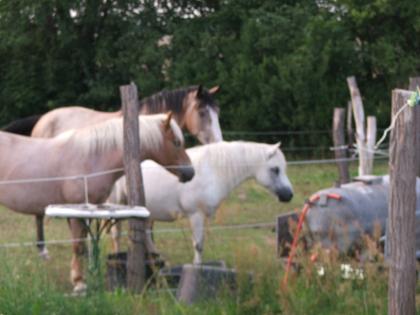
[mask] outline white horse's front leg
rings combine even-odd
[[[113,226],[112,224],[111,230],[110,228],[112,242],[113,252],[116,253],[120,252],[121,248],[120,245],[121,233],[122,225],[121,221],[118,220]]]
[[[198,211],[191,215],[189,217],[193,235],[194,257],[193,263],[196,264],[200,264],[202,261],[202,256],[204,241],[204,228],[205,218],[203,213]]]
[[[159,255],[159,253],[155,246],[154,242],[152,238],[153,221],[151,220],[147,220],[145,224],[146,232],[146,245],[147,253],[153,256],[154,255]],[[120,244],[121,234],[122,225],[120,221],[119,221],[111,227],[111,231],[112,245],[114,253],[116,253],[120,252],[121,248]]]
[[[153,220],[148,219],[146,222],[145,226],[146,228],[146,246],[148,254],[152,256],[159,256],[159,252],[156,247],[153,238]]]

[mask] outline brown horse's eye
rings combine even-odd
[[[206,116],[206,111],[204,110],[200,110],[199,113],[200,117],[202,118]]]
[[[181,141],[179,139],[175,139],[174,141],[174,145],[176,148],[180,148],[181,146]]]

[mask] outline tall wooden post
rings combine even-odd
[[[139,113],[138,95],[136,86],[134,83],[120,87],[124,122],[124,167],[127,183],[128,204],[131,206],[145,206],[145,200],[142,175],[140,165],[140,149],[139,126],[139,121],[138,117]],[[142,291],[145,283],[145,271],[146,249],[145,242],[146,238],[145,229],[145,221],[138,219],[131,219],[129,222],[129,244],[127,266],[127,287],[131,292],[138,293]]]
[[[347,148],[344,147],[345,143],[345,108],[334,108],[333,129],[333,140],[335,149],[334,150],[336,160],[345,159],[347,156]],[[339,172],[339,180],[340,184],[349,183],[349,178],[348,161],[337,161]]]
[[[365,131],[365,118],[363,104],[362,100],[356,81],[355,77],[347,77],[347,81],[350,91],[355,121],[356,129],[356,142],[358,147],[359,153],[359,168],[358,172],[359,176],[364,175],[369,175],[369,172],[367,168],[367,151]]]
[[[376,119],[368,118],[367,130],[365,133],[365,117],[362,99],[355,77],[347,77],[347,81],[351,96],[352,104],[356,126],[356,140],[358,148],[359,158],[359,176],[372,174],[373,168],[374,147],[375,143],[372,140],[376,139]],[[368,136],[365,136],[367,132]]]
[[[352,106],[352,102],[350,101],[348,101],[347,108],[347,142],[349,146],[349,147],[353,145],[354,141],[354,135],[353,126],[352,121],[353,123]]]
[[[366,153],[366,161],[367,165],[366,168],[370,175],[373,171],[374,153],[376,141],[377,125],[375,116],[368,116],[367,121],[367,129],[366,148],[367,152]]]
[[[388,314],[395,315],[415,315],[416,269],[415,250],[415,226],[416,192],[415,188],[416,182],[416,177],[413,171],[415,167],[415,115],[412,108],[407,107],[398,117],[391,133],[390,158],[390,189],[388,229],[390,260],[388,302]],[[407,101],[411,93],[403,90],[393,90],[392,95],[392,110],[393,116]]]
[[[414,109],[416,117],[416,173],[417,177],[420,177],[420,107],[417,105]],[[410,91],[414,91],[419,87],[420,89],[420,77],[413,77],[409,79],[409,89]]]
[[[411,91],[415,91],[418,86],[420,89],[420,77],[410,77],[409,80],[409,90]]]

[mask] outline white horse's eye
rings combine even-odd
[[[272,169],[271,167],[271,171],[274,175],[278,176],[278,175],[280,171],[279,167],[273,167]]]

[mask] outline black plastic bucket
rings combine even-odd
[[[107,269],[106,276],[107,282],[106,280],[107,289],[112,291],[118,288],[126,288],[127,284],[127,252],[120,252],[116,253],[107,255],[107,261],[106,265]],[[156,274],[159,270],[165,266],[165,263],[162,259],[159,258],[155,259],[146,261],[146,280],[148,280]]]

